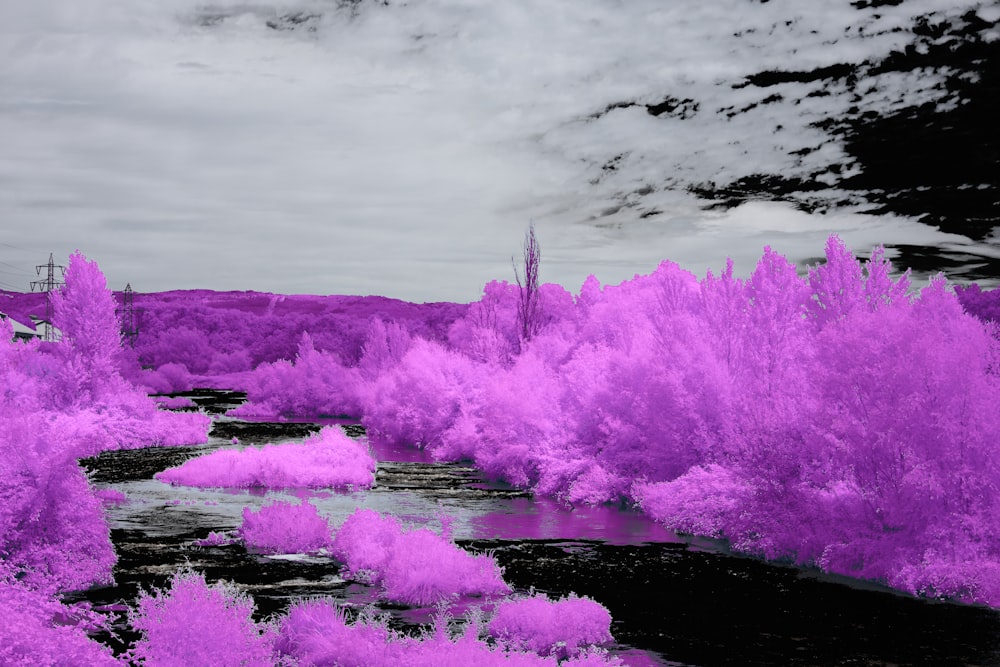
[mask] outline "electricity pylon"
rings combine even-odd
[[[138,326],[138,321],[134,307],[134,293],[129,282],[123,293],[123,303],[121,308],[117,312],[120,318],[122,338],[128,342],[129,346],[134,348],[139,331]]]
[[[32,292],[36,291],[36,286],[40,292],[45,292],[46,296],[46,313],[44,323],[44,329],[43,340],[51,342],[56,340],[55,331],[51,323],[54,313],[51,292],[57,287],[62,286],[64,282],[55,280],[55,268],[60,269],[60,277],[65,275],[66,268],[61,265],[55,265],[53,254],[51,253],[47,264],[40,265],[36,265],[36,275],[42,276],[42,268],[47,269],[46,278],[42,280],[31,281],[31,288]]]

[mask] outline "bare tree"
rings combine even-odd
[[[531,223],[525,237],[523,248],[523,276],[512,256],[512,262],[514,266],[515,276],[519,289],[518,318],[518,326],[521,342],[527,342],[541,331],[542,317],[539,295],[539,278],[540,250],[536,237],[533,223]]]

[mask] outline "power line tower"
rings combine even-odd
[[[129,282],[123,293],[123,300],[122,307],[115,312],[119,317],[121,324],[121,332],[122,338],[128,342],[129,346],[134,348],[139,331],[137,312],[134,307],[134,292]]]
[[[51,292],[56,288],[65,284],[55,279],[55,268],[60,269],[60,278],[65,275],[66,267],[54,264],[54,258],[51,252],[48,263],[41,265],[36,265],[36,275],[41,276],[44,267],[47,271],[45,280],[37,280],[30,283],[32,292],[37,290],[46,293],[46,314],[44,322],[44,331],[43,340],[51,342],[56,341],[56,335],[51,323],[54,313]]]

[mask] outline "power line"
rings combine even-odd
[[[33,253],[37,251],[28,249],[8,243],[4,242],[0,242],[0,245],[14,249],[21,250],[26,252]]]
[[[30,272],[26,270],[21,267],[11,264],[7,262],[0,261],[0,265],[3,265],[11,268],[15,270],[17,274],[24,275],[30,275]]]

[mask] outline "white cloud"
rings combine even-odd
[[[795,256],[820,254],[826,231],[840,229],[863,244],[942,240],[913,221],[791,214],[786,207],[749,205],[725,215],[704,211],[685,186],[761,172],[796,177],[847,161],[843,150],[810,123],[850,102],[845,95],[805,98],[819,83],[789,83],[766,89],[733,88],[743,77],[769,68],[802,69],[879,57],[906,42],[910,16],[939,8],[933,0],[915,0],[868,15],[834,4],[812,6],[807,14],[793,0],[704,2],[574,0],[492,3],[452,0],[362,5],[356,16],[330,2],[255,3],[130,0],[50,0],[44,3],[6,3],[0,21],[0,215],[11,228],[11,243],[66,254],[77,247],[101,261],[113,285],[130,281],[141,291],[200,287],[298,292],[378,293],[416,300],[474,299],[487,279],[511,277],[509,262],[530,219],[536,221],[549,264],[546,277],[575,290],[588,272],[609,283],[651,269],[664,257],[688,266],[720,266],[728,253],[757,257],[766,242]],[[934,98],[934,77],[881,76],[863,104],[878,108]],[[642,107],[616,109],[594,120],[590,116],[620,102],[658,103],[668,96],[696,101],[699,110],[684,120],[649,116]],[[317,15],[295,30],[273,30],[266,24],[292,12]],[[729,119],[719,109],[753,105],[757,108]],[[775,93],[804,103],[760,102]],[[803,159],[790,154],[803,147],[820,147]],[[601,167],[621,154],[614,171]]]

